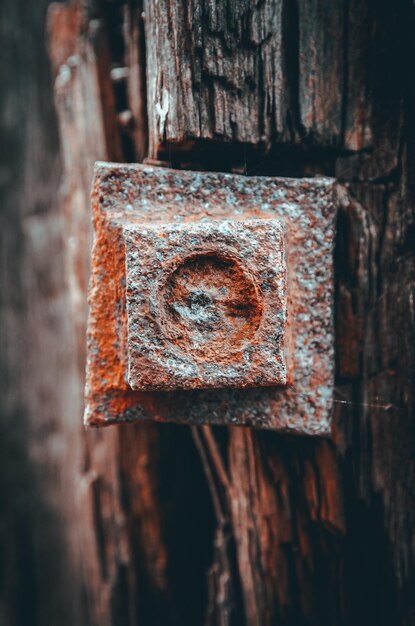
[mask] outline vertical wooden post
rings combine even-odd
[[[4,549],[0,623],[15,625],[224,625],[414,624],[415,614],[411,598],[415,569],[413,539],[415,523],[414,438],[415,340],[414,283],[414,77],[405,69],[413,53],[414,8],[410,0],[399,0],[392,7],[370,1],[291,0],[239,1],[156,0],[57,4],[49,8],[49,50],[52,80],[43,51],[44,13],[7,0],[0,9],[5,28],[5,54],[0,62],[8,87],[0,96],[0,144],[14,146],[3,151],[0,171],[4,204],[2,247],[4,257],[1,358],[5,396],[2,405],[2,491],[10,502],[0,530]],[[84,372],[84,339],[90,241],[89,185],[95,159],[162,162],[173,167],[287,176],[331,175],[338,179],[341,202],[336,250],[337,381],[335,427],[331,441],[293,439],[244,429],[202,428],[148,424],[84,433],[81,424]],[[51,82],[54,86],[57,123],[52,109]]]

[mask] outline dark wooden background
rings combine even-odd
[[[0,349],[1,419],[0,626],[260,625],[309,626],[415,625],[415,419],[415,272],[414,169],[415,143],[414,4],[409,0],[208,0],[85,1],[49,6],[49,1],[2,0],[0,7],[0,154],[1,262]],[[172,167],[290,176],[327,174],[339,179],[341,203],[336,246],[337,408],[332,440],[295,439],[243,429],[192,429],[170,425],[141,424],[85,433],[82,427],[84,340],[90,239],[89,184],[95,159],[159,162]]]

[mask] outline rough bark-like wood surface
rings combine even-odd
[[[229,501],[229,518],[236,547],[243,604],[247,623],[342,623],[387,622],[414,623],[415,615],[409,596],[414,577],[414,555],[411,547],[414,534],[413,438],[414,400],[414,266],[413,201],[414,81],[405,71],[405,61],[413,52],[411,33],[414,17],[410,2],[399,2],[390,10],[378,3],[309,2],[209,3],[200,9],[174,1],[154,3],[149,0],[146,4],[146,28],[150,157],[168,159],[176,166],[241,169],[247,173],[302,175],[309,173],[336,174],[342,183],[337,252],[337,411],[332,443],[287,442],[269,435],[232,431],[224,453],[232,476],[226,491]],[[283,508],[271,514],[279,490]]]
[[[31,8],[6,0],[0,10],[4,46],[0,66],[8,87],[0,93],[0,130],[2,150],[1,171],[3,273],[1,318],[2,420],[1,490],[8,503],[0,528],[2,546],[0,625],[193,625],[314,625],[415,625],[413,586],[415,578],[414,409],[415,316],[414,221],[415,87],[406,62],[413,57],[414,8],[410,0],[400,0],[392,6],[367,0],[292,2],[146,0],[142,3],[91,2],[87,9],[57,5],[49,15],[50,51],[60,138],[61,176],[50,80],[43,42],[46,1]],[[335,174],[342,184],[336,253],[337,283],[337,382],[335,427],[331,441],[292,440],[246,429],[194,428],[147,424],[84,434],[81,430],[84,355],[85,299],[90,245],[89,182],[94,159],[142,160],[147,146],[147,109],[149,158],[177,166],[273,175]],[[144,90],[144,59],[147,63],[147,107]]]
[[[355,129],[355,118],[365,106],[361,83],[357,80],[349,99],[349,82],[353,83],[355,77],[349,74],[348,56],[343,48],[349,43],[348,30],[352,33],[351,48],[354,52],[354,30],[362,27],[357,17],[341,1],[317,0],[312,3],[302,0],[297,3],[278,0],[225,2],[221,0],[204,3],[194,0],[184,3],[180,0],[145,0],[149,123],[150,129],[150,157],[155,158],[168,141],[173,148],[200,139],[245,143],[251,146],[270,146],[275,140],[298,143],[312,137],[322,146],[341,144],[347,127],[348,143],[358,145],[357,133],[362,134],[361,121]]]

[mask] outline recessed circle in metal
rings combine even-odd
[[[212,253],[195,255],[187,258],[171,272],[161,290],[164,332],[184,351],[190,351],[204,359],[213,358],[217,361],[225,360],[232,354],[240,351],[247,343],[251,342],[261,320],[262,312],[262,302],[253,277],[243,270],[239,261]]]

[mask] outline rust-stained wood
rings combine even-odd
[[[6,0],[0,10],[7,21],[1,66],[8,88],[0,93],[1,145],[13,146],[2,154],[2,247],[7,273],[2,274],[1,352],[4,392],[2,400],[2,492],[9,504],[1,526],[3,553],[0,621],[8,625],[202,624],[272,625],[414,624],[414,426],[414,200],[415,88],[407,61],[413,57],[414,5],[408,0],[393,3],[357,2],[195,2],[93,3],[56,6],[52,11],[50,46],[63,171],[57,212],[58,148],[43,41],[46,1],[31,8]],[[141,160],[145,155],[147,121],[150,159],[169,165],[272,175],[335,175],[341,183],[336,254],[337,298],[337,380],[335,425],[331,441],[289,440],[275,434],[220,428],[188,431],[187,427],[148,424],[83,435],[80,429],[84,361],[85,293],[88,279],[90,174],[94,159]]]

